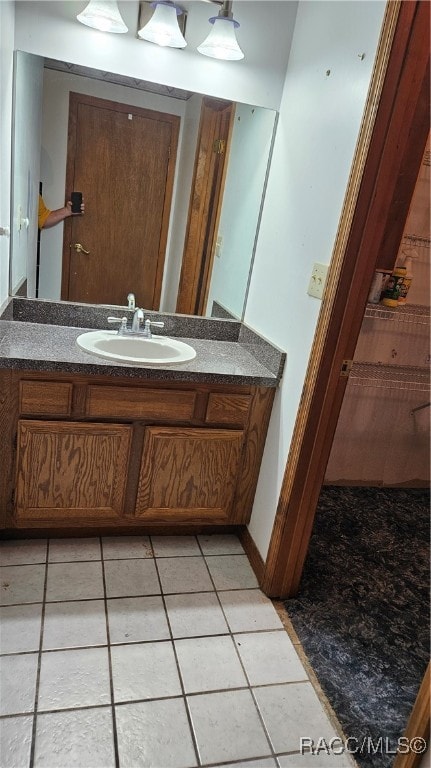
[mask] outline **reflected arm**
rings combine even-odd
[[[62,221],[67,218],[73,215],[80,215],[84,213],[84,203],[81,204],[81,214],[73,214],[71,209],[72,205],[71,201],[68,201],[65,206],[55,210],[49,212],[43,223],[39,222],[39,229],[46,229],[51,227]]]

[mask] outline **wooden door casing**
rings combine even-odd
[[[180,119],[176,116],[78,94],[70,93],[66,185],[66,200],[74,190],[82,191],[86,209],[83,216],[73,216],[65,220],[63,248],[62,299],[80,302],[125,305],[128,292],[134,291],[138,305],[158,310],[162,283]],[[80,243],[89,254],[74,251],[74,243]]]
[[[189,208],[189,214],[185,239],[176,310],[178,313],[203,315],[205,313],[214,257],[215,241],[221,211],[234,114],[234,107],[233,103],[207,97],[203,99]]]
[[[118,519],[123,513],[132,428],[126,425],[22,420],[18,422],[17,445],[16,494],[16,520],[54,520],[63,519],[78,520],[82,518],[100,520]]]
[[[233,522],[230,518],[240,467],[244,434],[243,430],[155,427],[146,428],[136,506],[136,515],[142,519],[173,520],[177,517],[183,520],[221,522]]]

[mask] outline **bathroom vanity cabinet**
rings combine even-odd
[[[137,529],[150,530],[189,526],[240,525],[249,521],[275,389],[270,387],[181,383],[162,380],[143,381],[101,376],[0,369],[0,427],[2,434],[0,493],[1,526],[5,531],[58,529],[79,530]]]

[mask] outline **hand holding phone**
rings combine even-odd
[[[71,213],[74,214],[81,214],[82,212],[81,208],[82,202],[82,192],[75,192],[75,191],[71,193],[71,204],[72,202]]]

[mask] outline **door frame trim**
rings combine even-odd
[[[373,73],[329,271],[326,290],[319,317],[279,499],[261,586],[269,597],[286,598],[295,594],[298,588],[312,531],[315,512],[347,381],[339,376],[343,359],[352,358],[359,334],[370,285],[380,251],[389,232],[397,231],[391,242],[400,242],[429,130],[429,5],[427,0],[397,0],[387,4]],[[398,218],[394,221],[391,214],[395,203]]]
[[[188,214],[176,303],[176,312],[182,314],[203,315],[210,287],[215,250],[215,242],[221,213],[235,111],[235,103],[221,99],[205,96],[202,100],[192,182],[190,194]],[[217,153],[214,148],[214,143],[220,139],[224,141],[223,153]]]
[[[409,742],[414,739],[421,738],[428,743],[428,747],[425,753],[416,753],[411,751],[407,753],[398,753],[394,761],[393,768],[419,768],[422,760],[430,750],[429,738],[430,734],[430,662],[427,667],[405,730],[403,735]]]

